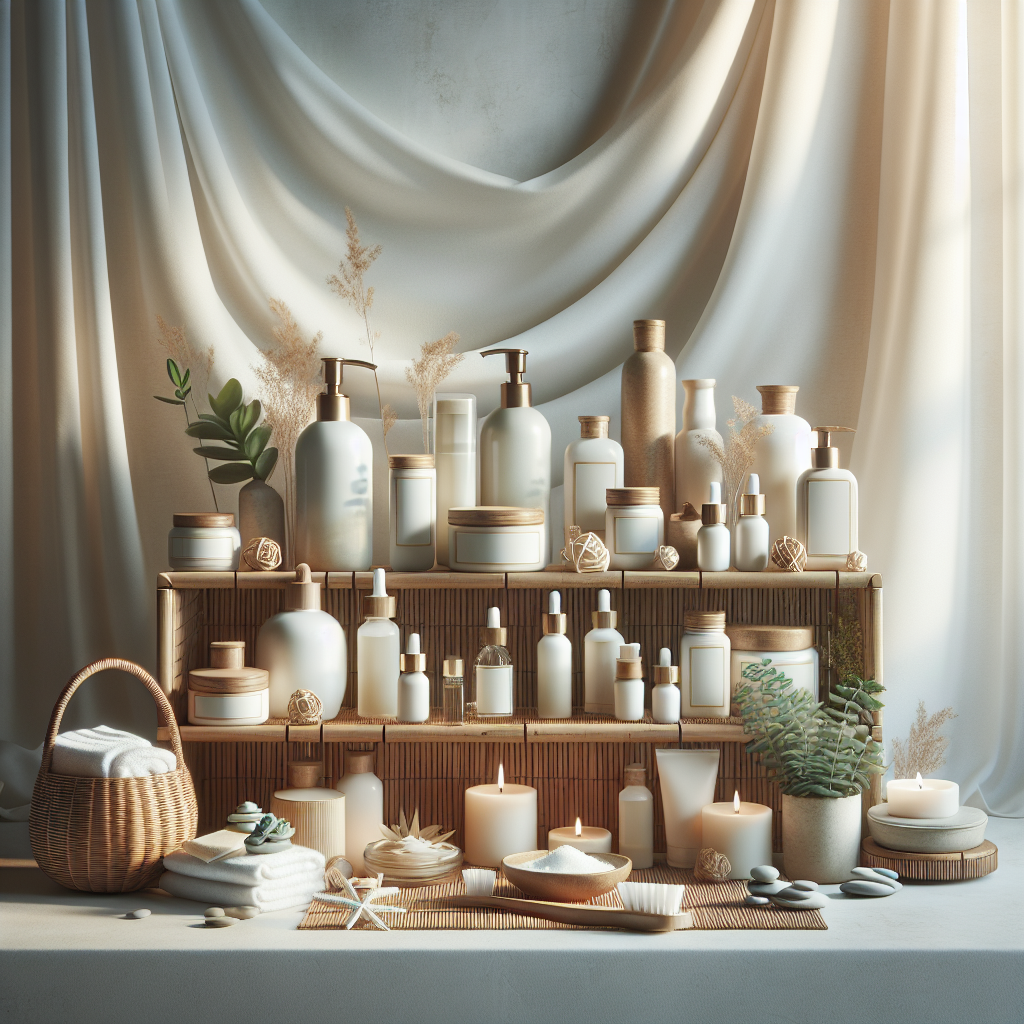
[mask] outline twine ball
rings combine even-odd
[[[266,537],[258,537],[249,541],[243,550],[242,557],[245,563],[254,571],[272,571],[280,566],[282,562],[282,554],[280,545],[275,541]]]
[[[583,533],[578,526],[574,525],[569,528],[569,544],[561,552],[562,560],[571,565],[576,573],[597,572],[606,571],[610,560],[610,555],[603,541],[594,532]]]
[[[657,549],[652,566],[653,570],[673,571],[679,563],[680,557],[679,553],[676,548],[670,545],[662,545]]]
[[[289,724],[298,725],[316,725],[321,722],[322,710],[322,702],[315,693],[307,689],[299,689],[292,693],[288,703],[288,712]]]
[[[866,571],[867,565],[867,558],[865,554],[858,549],[848,554],[846,565],[847,570],[859,572]]]
[[[732,870],[731,864],[726,856],[711,848],[704,848],[699,851],[694,868],[694,875],[697,880],[703,882],[719,882],[727,880]]]
[[[771,561],[783,571],[798,572],[803,571],[807,560],[806,551],[803,544],[799,540],[784,535],[773,543],[771,551]]]

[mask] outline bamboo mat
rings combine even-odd
[[[819,911],[790,911],[772,906],[752,907],[742,903],[747,891],[745,882],[734,880],[713,884],[696,882],[692,872],[658,865],[653,868],[633,871],[631,880],[685,885],[683,909],[692,912],[695,930],[826,930],[827,926]],[[582,926],[565,924],[488,908],[433,909],[426,906],[427,901],[466,893],[461,877],[447,884],[407,889],[380,902],[407,907],[405,915],[386,915],[393,930],[589,930]],[[346,909],[314,900],[299,926],[300,930],[342,929],[347,918]],[[493,895],[525,898],[524,894],[499,874]],[[622,904],[615,890],[591,901],[593,905],[621,908]],[[374,927],[361,918],[353,929],[362,930]]]

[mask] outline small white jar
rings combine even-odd
[[[606,495],[605,541],[610,555],[609,570],[641,570],[650,568],[660,546],[664,544],[664,515],[659,503],[660,488],[656,487],[607,488]]]
[[[269,718],[269,672],[244,665],[245,641],[215,641],[210,644],[210,668],[191,670],[188,681],[188,722],[193,725],[222,726],[259,725]]]
[[[453,571],[486,572],[538,571],[546,566],[546,537],[543,509],[502,506],[483,506],[468,508],[451,508],[448,513],[449,549],[449,566]]]
[[[702,717],[725,718],[730,717],[731,703],[730,664],[731,644],[725,632],[725,611],[694,611],[684,611],[684,631],[680,646],[680,669],[681,713],[683,717]]]
[[[240,533],[235,526],[235,516],[230,513],[174,513],[173,526],[168,535],[168,564],[173,571],[237,571],[241,545]]]
[[[436,479],[433,455],[389,455],[390,497],[390,563],[393,571],[428,571],[433,567],[435,559],[436,528],[435,523],[436,499]]]
[[[725,631],[731,643],[731,687],[733,695],[746,684],[741,677],[745,667],[750,664],[759,664],[765,659],[771,659],[772,666],[779,669],[792,679],[795,687],[808,692],[817,701],[819,677],[819,655],[814,645],[814,630],[813,626],[795,627],[729,624]]]

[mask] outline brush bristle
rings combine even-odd
[[[684,885],[672,885],[659,883],[623,882],[618,884],[617,890],[625,909],[635,912],[665,915],[678,915],[681,911],[684,889]]]
[[[472,896],[487,896],[492,895],[496,879],[496,871],[489,869],[463,869],[462,873],[467,895]]]

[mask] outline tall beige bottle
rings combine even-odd
[[[676,378],[673,360],[665,353],[665,320],[636,320],[633,326],[635,351],[622,366],[621,389],[622,444],[625,462],[624,471],[625,487],[659,486],[660,500],[666,523],[674,510],[674,463]]]

